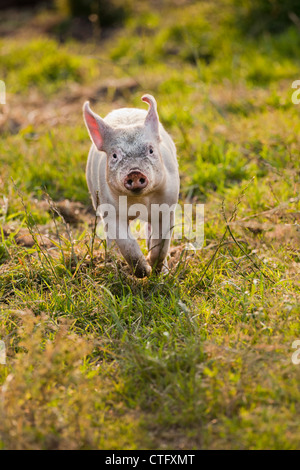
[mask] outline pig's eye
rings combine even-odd
[[[152,154],[153,154],[153,150],[150,146],[149,153]]]

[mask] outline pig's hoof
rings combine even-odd
[[[165,275],[169,274],[170,270],[167,264],[168,263],[164,263],[161,269],[161,273],[164,275]]]
[[[164,276],[168,275],[170,270],[169,269],[167,265],[163,264],[162,266],[158,267],[154,270],[157,275],[161,275]]]
[[[167,275],[170,271],[167,261],[166,260],[162,263],[158,263],[160,264],[155,263],[152,265],[152,269],[157,275],[161,274],[163,275]],[[149,256],[148,255],[147,259],[149,262],[151,261]]]
[[[150,266],[151,265],[145,265],[141,266],[136,266],[134,270],[134,275],[139,278],[142,278],[150,276],[152,270]]]

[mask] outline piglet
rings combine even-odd
[[[83,109],[84,118],[92,143],[89,153],[86,170],[86,177],[94,208],[104,223],[108,242],[115,240],[122,254],[136,276],[140,278],[150,275],[152,270],[158,272],[167,270],[166,258],[169,248],[174,221],[174,213],[179,193],[179,175],[175,144],[160,122],[157,111],[157,103],[153,96],[146,94],[141,99],[149,105],[148,113],[144,109],[123,108],[112,111],[103,119],[89,108],[89,102],[85,102]],[[148,240],[147,244],[149,253],[146,260],[137,241],[131,234],[129,222],[137,217],[147,223]]]

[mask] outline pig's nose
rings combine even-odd
[[[126,177],[124,181],[124,185],[126,189],[134,191],[136,190],[140,190],[144,188],[148,185],[148,180],[147,178],[144,174],[139,171],[131,171]]]

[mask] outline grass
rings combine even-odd
[[[7,101],[1,121],[0,162],[0,339],[5,341],[7,360],[0,368],[0,447],[4,449],[299,449],[299,365],[292,364],[293,342],[300,338],[299,256],[299,109],[291,102],[292,82],[299,78],[299,32],[294,25],[275,35],[264,33],[255,37],[245,34],[234,22],[234,2],[185,3],[179,7],[164,2],[161,12],[148,2],[141,2],[125,24],[100,43],[93,39],[82,44],[73,39],[63,45],[47,33],[16,29],[13,35],[1,40],[0,78],[6,81]],[[190,252],[177,240],[172,243],[171,272],[167,277],[153,275],[147,280],[134,279],[116,250],[107,251],[102,242],[94,238],[94,218],[84,176],[89,140],[80,114],[83,101],[91,98],[94,109],[102,115],[119,106],[143,106],[139,99],[144,92],[152,93],[157,99],[161,121],[172,135],[177,145],[181,179],[181,202],[205,202],[205,242],[202,250]],[[118,80],[130,77],[137,83],[131,90],[118,85]],[[33,17],[39,25],[39,13]]]

